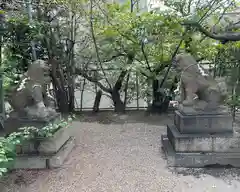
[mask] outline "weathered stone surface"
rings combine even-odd
[[[26,155],[28,154],[19,155],[16,157],[15,162],[13,169],[36,169],[55,168],[60,167],[64,162],[67,157],[72,150],[75,145],[75,140],[72,136],[61,148],[56,154],[48,155]]]
[[[69,134],[69,129],[65,128],[61,128],[51,137],[47,138],[41,142],[38,148],[38,151],[43,154],[56,153],[70,137]]]
[[[180,152],[210,152],[213,150],[212,143],[213,141],[211,135],[193,134],[180,134],[178,130],[177,130],[175,126],[168,126],[167,129],[167,133],[169,140],[173,147],[175,151]]]
[[[23,75],[20,80],[16,87],[10,92],[7,98],[9,103],[13,109],[13,111],[10,115],[27,118],[33,120],[44,120],[56,115],[55,104],[55,100],[50,94],[48,90],[48,85],[51,85],[50,68],[44,60],[37,60],[28,66],[28,70]]]
[[[35,149],[35,145],[34,142],[28,141],[30,142],[27,142],[21,145],[21,153],[26,154],[33,154],[38,152],[36,148]]]
[[[59,152],[48,160],[48,167],[51,168],[56,168],[62,166],[62,165],[75,145],[75,138],[73,137],[71,137],[62,147]]]
[[[205,112],[218,110],[219,106],[220,106],[225,102],[223,102],[228,93],[226,84],[225,79],[221,78],[217,80],[213,78],[210,74],[199,65],[192,55],[185,53],[179,53],[173,60],[173,66],[177,71],[177,72],[181,74],[180,79],[179,88],[178,88],[180,95],[180,103],[183,107],[187,107],[187,111],[192,112],[203,111]]]
[[[217,114],[211,114],[191,115],[185,115],[183,114],[179,111],[175,111],[174,123],[175,125],[181,133],[206,133],[211,134],[227,132],[233,132],[233,121],[231,115],[227,113]]]
[[[235,167],[240,167],[240,153],[236,153],[230,152],[231,153],[225,152],[205,152],[207,153],[200,152],[202,153],[196,152],[188,153],[180,152],[176,152],[173,148],[166,135],[162,135],[162,148],[165,153],[167,158],[168,166],[180,167],[195,168],[199,168],[214,165],[230,166]]]
[[[181,134],[175,126],[167,126],[167,134],[169,141],[173,147],[173,149],[177,152],[240,152],[240,134],[236,132],[232,133],[228,133],[211,134],[213,135],[207,134]]]
[[[41,128],[49,124],[50,123],[56,123],[60,121],[61,120],[61,116],[58,112],[56,115],[52,116],[47,119],[43,120],[32,120],[16,117],[9,117],[4,123],[5,130],[5,135],[7,135],[13,132],[17,132],[19,131],[18,129],[22,127],[34,127]]]
[[[18,154],[22,153],[22,145],[17,144],[16,147],[16,153]]]
[[[213,151],[216,152],[230,152],[234,153],[235,152],[239,152],[240,154],[240,134],[235,132],[233,136],[217,136],[212,138],[213,140]]]
[[[20,155],[22,156],[17,156],[15,160],[14,169],[43,169],[47,168],[47,164],[46,164],[48,157],[34,156],[36,155],[31,156],[25,155]]]

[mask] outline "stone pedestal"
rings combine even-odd
[[[233,132],[233,123],[232,118],[230,114],[226,112],[213,114],[205,114],[191,115],[187,115],[179,111],[175,111],[174,122],[174,124],[178,130],[182,133],[188,133],[192,134],[197,133],[205,133],[209,134],[220,133]]]
[[[15,160],[13,169],[37,169],[56,168],[61,166],[75,145],[75,138],[69,134],[69,128],[61,127],[54,133],[52,137],[44,138],[35,138],[24,143],[16,146],[16,151],[17,155]],[[45,121],[38,121],[23,119],[8,119],[6,129],[9,132],[17,131],[17,129],[21,127],[32,126],[39,128],[43,127],[50,123],[56,123],[60,121],[62,116],[57,115]]]
[[[57,113],[55,116],[50,116],[48,119],[44,120],[35,120],[24,118],[20,118],[16,116],[11,116],[5,120],[4,124],[5,130],[4,128],[5,135],[7,135],[13,132],[18,132],[18,129],[22,127],[31,127],[31,126],[39,128],[43,127],[50,123],[52,123],[59,122],[61,119],[61,115]]]
[[[236,167],[240,167],[240,133],[233,131],[232,119],[229,113],[225,113],[221,114],[195,115],[185,115],[179,111],[175,111],[174,125],[167,125],[167,135],[162,135],[162,141],[163,151],[165,152],[169,166],[188,167],[205,167],[213,165],[222,165]]]
[[[75,138],[73,137],[67,137],[69,138],[63,137],[59,137],[58,139],[54,138],[48,140],[47,142],[53,143],[50,149],[55,152],[49,152],[49,149],[42,147],[42,145],[45,141],[42,142],[37,150],[39,152],[38,154],[30,152],[20,153],[18,153],[16,158],[15,161],[13,169],[37,169],[56,168],[61,167],[71,151],[75,145]],[[65,142],[62,144],[63,140]]]

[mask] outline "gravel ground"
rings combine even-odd
[[[167,168],[161,148],[160,135],[165,132],[165,124],[169,121],[169,117],[163,116],[157,117],[157,121],[151,120],[141,117],[141,123],[136,123],[129,119],[125,116],[121,116],[119,122],[99,123],[99,120],[88,122],[74,122],[71,131],[76,137],[76,147],[74,148],[64,166],[58,169],[39,171],[19,171],[11,173],[9,177],[3,183],[6,187],[0,187],[0,192],[93,192],[214,192],[221,192],[222,191],[235,192],[240,192],[240,170],[234,169],[190,169],[178,168],[180,169]]]

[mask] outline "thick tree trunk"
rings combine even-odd
[[[64,113],[68,113],[69,112],[68,97],[67,91],[64,86],[63,77],[61,79],[60,77],[64,75],[56,69],[58,64],[56,60],[52,59],[48,62],[52,64],[52,74],[51,72],[52,80],[53,84],[56,98],[58,107],[60,112]]]
[[[120,94],[120,90],[121,90],[124,79],[128,72],[127,70],[122,70],[111,92],[111,94],[114,105],[115,112],[125,112],[125,105],[123,101],[121,99]],[[133,63],[134,56],[130,54],[129,56],[128,54],[128,59],[127,64],[129,64],[129,65]]]
[[[99,110],[100,103],[102,95],[102,91],[100,90],[98,91],[97,91],[95,99],[93,108],[93,112],[98,112]]]
[[[56,92],[56,96],[57,94],[56,98],[59,110],[61,113],[65,113],[65,114],[69,113],[69,109],[67,96],[66,91],[60,90],[58,89]]]
[[[74,112],[75,105],[74,101],[75,103],[75,85],[74,87],[75,82],[74,81],[76,80],[72,79],[71,78],[71,83],[72,84],[68,85],[69,101],[69,112]]]
[[[125,107],[124,103],[121,99],[120,94],[118,90],[113,90],[113,92],[111,93],[113,104],[114,102],[114,111],[117,112],[121,113],[125,112]]]
[[[162,93],[159,89],[159,84],[160,84],[159,80],[153,80],[152,84],[153,94],[153,99],[151,107],[151,112],[158,113],[165,113],[167,112],[170,100],[169,96],[165,95],[165,93]]]

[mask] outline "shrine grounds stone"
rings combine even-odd
[[[224,133],[229,132],[231,133],[233,131],[232,118],[227,112],[217,113],[212,113],[214,114],[209,113],[193,115],[187,115],[183,113],[180,111],[176,111],[175,114],[174,123],[178,130],[182,133],[205,133],[210,134],[219,133],[223,132]]]
[[[17,155],[15,160],[13,169],[37,169],[56,168],[62,166],[66,158],[73,148],[75,144],[75,138],[69,134],[69,129],[72,125],[66,125],[69,127],[62,127],[57,130],[51,137],[45,138],[35,138],[24,143],[16,146],[16,151]],[[37,120],[33,120],[23,119],[15,117],[14,120],[11,118],[6,121],[6,131],[7,129],[6,135],[14,131],[19,131],[17,130],[21,127],[34,126],[40,129],[45,126],[51,123],[57,123],[62,120],[59,114],[43,121]]]
[[[233,129],[233,125],[230,114],[225,113],[221,114],[216,114],[186,115],[179,111],[175,111],[174,125],[167,125],[167,134],[162,136],[161,138],[163,149],[167,158],[168,164],[169,166],[184,167],[204,167],[214,165],[221,165],[235,167],[240,167],[240,133],[239,133]],[[219,122],[215,124],[213,122]]]
[[[62,166],[65,160],[69,154],[72,150],[75,145],[75,138],[71,137],[70,137],[68,141],[62,146],[61,147],[56,153],[47,155],[31,155],[27,154],[21,155],[19,154],[15,160],[14,169],[40,169],[53,168],[57,168]]]

